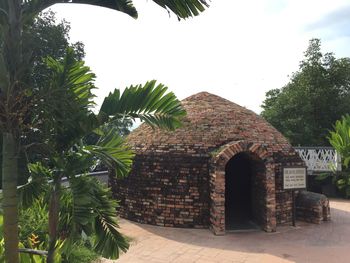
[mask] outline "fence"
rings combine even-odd
[[[341,158],[339,154],[331,147],[293,147],[298,153],[301,158],[306,164],[310,172],[327,172],[332,171],[332,166],[337,171],[341,171]]]

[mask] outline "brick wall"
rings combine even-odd
[[[251,191],[252,197],[252,211],[253,217],[258,225],[263,226],[264,224],[264,219],[266,215],[266,211],[265,200],[267,195],[266,182],[265,178],[266,170],[264,163],[255,156],[254,155],[251,162],[252,168],[252,187]]]
[[[275,167],[276,201],[276,218],[278,224],[288,224],[292,222],[292,209],[293,205],[292,200],[292,190],[283,190],[283,167],[294,166],[304,166],[305,164],[295,152],[290,151],[283,153],[275,153],[273,157],[275,161]]]
[[[187,156],[176,154],[150,154],[144,155],[137,155],[135,159],[132,171],[128,177],[122,180],[113,180],[113,190],[115,198],[120,200],[120,205],[119,212],[121,216],[138,222],[163,226],[186,227],[208,227],[209,221],[209,192],[208,169],[208,157]]]

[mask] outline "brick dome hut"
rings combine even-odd
[[[292,222],[292,193],[282,189],[282,166],[304,166],[304,164],[288,142],[286,138],[262,118],[253,112],[230,101],[206,92],[201,92],[183,100],[182,103],[187,112],[187,116],[183,121],[183,126],[173,132],[155,129],[143,124],[128,136],[128,141],[136,153],[132,170],[127,178],[111,182],[115,198],[120,200],[119,212],[122,217],[138,222],[162,226],[203,228],[210,227],[215,234],[224,234],[226,230],[238,228],[253,224],[269,232],[276,230],[276,225]]]

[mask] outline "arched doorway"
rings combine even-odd
[[[263,182],[265,171],[265,167],[263,162],[260,158],[249,152],[240,152],[233,156],[227,163],[225,169],[225,226],[226,230],[236,230],[257,229],[262,224],[261,219],[264,207],[261,199],[265,197],[262,189],[265,189]]]
[[[226,231],[226,221],[225,197],[226,181],[225,183],[226,166],[231,159],[241,153],[247,156],[252,167],[251,178],[251,216],[254,222],[264,230],[268,232],[272,232],[276,230],[276,209],[275,176],[275,166],[271,151],[264,145],[257,143],[248,143],[243,141],[229,143],[221,148],[222,150],[214,154],[211,160],[210,169],[210,227],[216,235],[223,235]]]

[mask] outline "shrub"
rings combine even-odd
[[[337,172],[333,167],[333,182],[341,192],[345,198],[350,198],[350,170],[349,166],[350,162],[350,115],[346,114],[348,115],[343,116],[341,120],[336,121],[334,127],[334,131],[330,131],[330,136],[328,137],[330,144],[334,147],[338,154],[340,154],[342,159],[342,172]],[[320,180],[326,179],[329,175],[322,175],[317,178]]]

